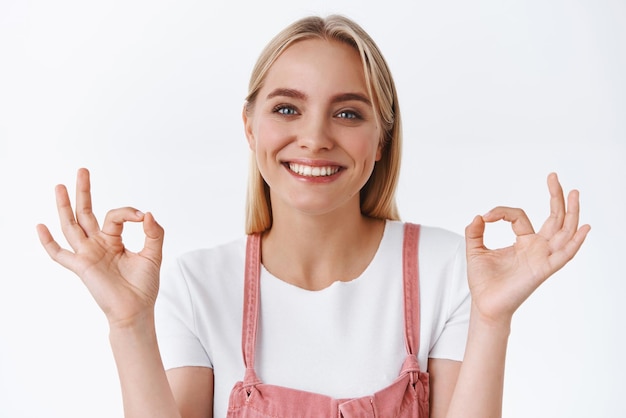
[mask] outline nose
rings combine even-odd
[[[334,145],[330,124],[326,117],[322,114],[313,114],[309,113],[308,117],[303,118],[300,133],[299,131],[297,141],[299,146],[312,152],[318,152],[332,149]]]

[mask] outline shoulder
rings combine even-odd
[[[237,239],[211,248],[205,248],[197,249],[183,253],[176,257],[173,261],[174,264],[185,272],[190,272],[220,269],[228,269],[228,268],[244,262],[245,256],[246,237],[241,237]]]
[[[462,235],[443,228],[426,225],[419,225],[419,238],[417,251],[414,256],[418,258],[420,270],[425,275],[423,279],[432,278],[438,281],[446,282],[457,276],[465,270],[465,241]],[[401,249],[403,245],[405,226],[410,223],[398,221],[387,221],[384,243],[385,254],[389,257],[399,257],[403,253]]]
[[[455,251],[464,246],[465,241],[463,236],[450,230],[438,227],[425,225],[420,225],[420,244],[425,247],[437,250],[444,250],[446,249]]]
[[[426,287],[430,283],[436,283],[435,288],[439,291],[443,291],[450,286],[457,287],[466,285],[465,239],[462,235],[446,229],[438,227],[425,225],[420,225],[418,253],[417,254],[421,277],[420,280]]]
[[[464,237],[457,233],[440,227],[418,224],[410,222],[394,221],[387,221],[387,231],[398,239],[402,239],[403,235],[403,230],[408,223],[419,226],[419,243],[420,253],[424,250],[430,250],[436,252],[456,252],[459,248],[464,246]]]
[[[165,260],[162,272],[161,285],[166,286],[170,285],[179,286],[185,285],[190,288],[214,286],[223,281],[230,281],[231,283],[241,276],[244,267],[245,257],[246,237],[244,236],[235,240],[210,248],[197,249],[183,253],[176,257],[169,260]]]
[[[462,235],[446,229],[438,227],[421,225],[420,230],[419,254],[420,264],[426,263],[432,269],[442,270],[447,272],[446,277],[450,278],[458,276],[458,274],[465,270],[465,240]]]

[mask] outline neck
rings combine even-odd
[[[275,214],[273,226],[263,237],[262,258],[265,268],[281,280],[309,290],[318,290],[327,287],[336,281],[350,281],[360,276],[376,253],[384,228],[384,221],[362,216],[360,211],[356,214],[352,213],[339,217],[337,213],[311,216],[311,215],[293,213],[287,214]]]

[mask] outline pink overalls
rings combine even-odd
[[[391,385],[369,396],[352,399],[335,399],[325,395],[265,384],[257,377],[254,367],[257,325],[259,309],[260,234],[248,236],[246,255],[242,341],[243,358],[246,369],[244,379],[236,384],[230,395],[228,413],[228,417],[271,418],[323,418],[330,417],[359,418],[378,417],[382,418],[401,417],[412,417],[427,418],[429,414],[429,381],[428,374],[420,371],[417,356],[420,334],[418,265],[416,256],[419,237],[419,226],[406,223],[404,233],[403,254],[404,311],[405,321],[405,343],[407,355],[398,377]]]

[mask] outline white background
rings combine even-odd
[[[499,204],[524,207],[537,227],[548,214],[547,173],[557,170],[566,188],[580,188],[583,220],[594,228],[578,256],[534,294],[515,316],[509,349],[504,406],[505,417],[626,417],[623,302],[626,286],[621,261],[626,255],[624,218],[626,203],[626,4],[620,0],[445,1],[317,1],[306,6],[284,1],[111,1],[105,2],[0,0],[0,417],[118,417],[122,415],[117,376],[108,344],[106,320],[78,279],[51,261],[38,243],[34,225],[45,222],[62,242],[54,202],[53,185],[65,182],[72,192],[77,167],[91,168],[96,212],[101,218],[109,208],[128,205],[152,211],[167,231],[166,257],[194,248],[213,245],[241,236],[248,152],[239,117],[250,71],[263,45],[290,21],[308,14],[342,13],[357,20],[377,41],[392,68],[398,87],[404,120],[405,146],[399,202],[403,219],[442,226],[460,233],[473,216]],[[490,227],[490,245],[508,244],[512,237],[507,228]],[[141,242],[139,228],[129,228],[129,246],[136,250]]]

